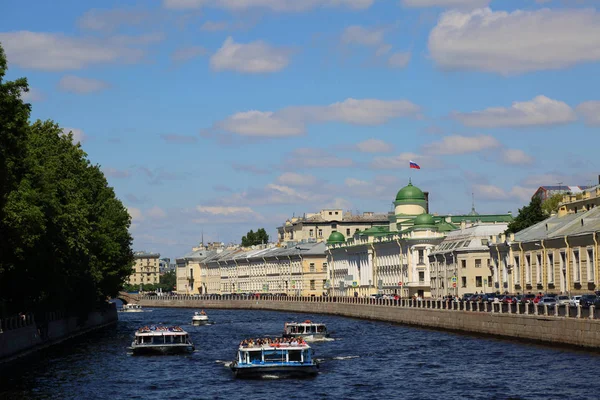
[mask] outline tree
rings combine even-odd
[[[160,287],[161,287],[163,291],[172,291],[174,288],[176,284],[176,275],[175,271],[170,271],[160,276]]]
[[[559,203],[562,202],[563,196],[562,194],[554,194],[549,198],[543,201],[542,204],[542,209],[544,213],[546,216],[550,216],[552,214],[557,212],[559,208]]]
[[[269,241],[269,236],[264,228],[260,228],[255,232],[251,230],[244,236],[242,238],[241,243],[242,241],[242,246],[247,247],[255,245],[263,244],[267,244]]]
[[[529,204],[520,209],[519,208],[519,213],[515,219],[509,223],[506,232],[507,234],[511,233],[515,233],[535,224],[542,221],[547,218],[547,217],[542,209],[542,202],[540,198],[536,196],[534,196]]]

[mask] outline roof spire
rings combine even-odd
[[[412,185],[411,177],[409,177],[409,185]]]

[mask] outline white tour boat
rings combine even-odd
[[[329,335],[326,325],[321,323],[315,323],[309,320],[307,320],[299,323],[297,322],[291,322],[285,323],[284,328],[283,337],[302,337],[306,341],[316,341],[328,339]]]
[[[242,341],[239,347],[236,360],[231,363],[230,367],[236,378],[260,378],[273,376],[282,377],[301,378],[317,376],[319,365],[312,357],[312,350],[308,344],[300,338],[281,338],[269,339],[260,339],[258,343],[251,339]]]
[[[204,311],[203,310],[200,312],[195,312],[195,313],[192,318],[192,325],[202,325],[208,323],[208,317]]]
[[[121,309],[120,309],[117,311],[124,312],[143,312],[142,306],[134,303],[130,303],[128,304],[123,304]]]
[[[176,326],[169,327],[160,325],[156,326],[146,326],[137,330],[133,341],[131,347],[134,355],[143,354],[171,354],[191,352],[195,350],[195,346],[191,341],[187,332],[181,328]]]

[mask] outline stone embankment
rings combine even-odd
[[[78,321],[76,317],[68,317],[58,313],[48,313],[43,323],[35,320],[33,315],[17,316],[0,320],[0,366],[18,358],[27,355],[44,348],[60,343],[64,341],[107,326],[115,324],[118,320],[115,304],[109,304],[105,310],[91,312],[85,322]]]
[[[581,347],[600,350],[600,314],[592,307],[588,308],[564,306],[539,306],[535,304],[513,304],[462,302],[448,302],[432,300],[404,300],[327,297],[287,297],[197,296],[147,297],[141,296],[138,303],[146,307],[167,307],[268,310],[339,315],[349,317],[386,321],[433,329],[521,340]]]

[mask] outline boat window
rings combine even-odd
[[[266,350],[268,351],[264,351],[264,361],[267,362],[285,362],[285,352],[280,350]]]
[[[325,330],[325,326],[321,325],[317,327],[317,331],[320,332],[324,332]]]
[[[261,351],[250,351],[252,352],[248,352],[249,362],[252,363],[258,363],[262,362],[262,356]]]
[[[289,361],[292,362],[301,362],[301,350],[289,350],[288,353]]]

